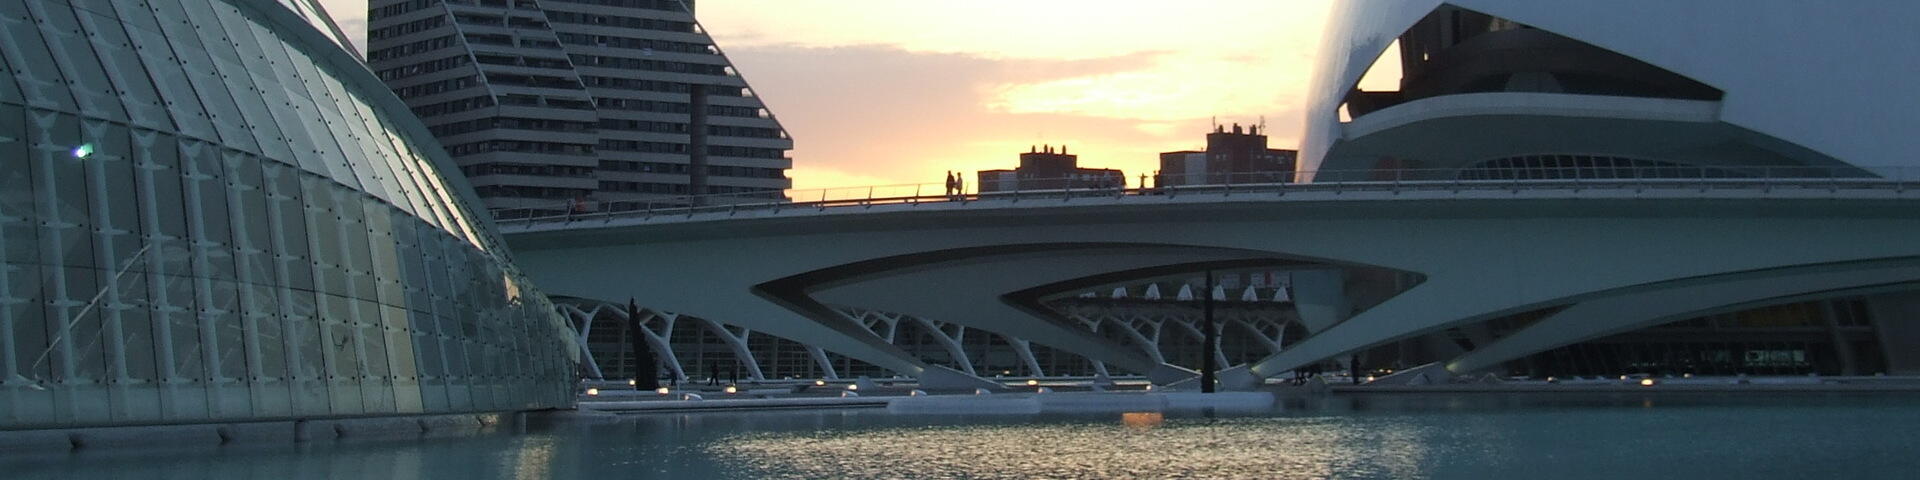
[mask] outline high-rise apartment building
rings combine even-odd
[[[694,18],[692,0],[372,0],[369,5],[368,64],[422,118],[468,176],[488,208],[516,215],[595,211],[625,202],[670,202],[687,195],[722,193],[778,199],[789,185],[791,138]]]

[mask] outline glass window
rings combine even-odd
[[[82,31],[72,9],[54,8],[43,8],[39,10],[41,35],[48,43],[53,58],[70,83],[65,87],[73,96],[82,114],[98,118],[125,121],[126,115],[120,101],[93,51],[93,47]]]

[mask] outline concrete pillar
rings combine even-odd
[[[1858,371],[1855,354],[1851,344],[1840,329],[1834,305],[1832,300],[1824,300],[1819,302],[1820,315],[1834,345],[1834,351],[1840,363],[1842,375],[1858,375]]]
[[[1292,273],[1293,298],[1297,312],[1309,334],[1317,333],[1347,319],[1352,314],[1352,302],[1345,292],[1346,272],[1338,270],[1304,270]]]
[[[1920,374],[1920,291],[1870,295],[1867,300],[1872,317],[1886,360],[1886,373],[1893,375],[1907,375]]]

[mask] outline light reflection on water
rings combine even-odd
[[[948,479],[989,478],[1196,478],[1229,479],[1325,478],[1338,472],[1346,476],[1407,478],[1418,475],[1428,450],[1419,441],[1430,436],[1422,425],[1393,421],[1359,425],[1339,418],[1238,418],[1170,420],[1148,430],[1127,422],[1030,425],[952,426],[890,429],[852,435],[836,432],[743,434],[712,445],[709,450],[722,461],[753,466],[748,473],[761,478],[905,478]]]
[[[1268,414],[1229,417],[1187,413],[1010,417],[896,416],[877,410],[734,412],[638,416],[603,425],[570,424],[534,429],[528,434],[497,432],[472,437],[290,446],[250,446],[134,452],[94,450],[45,455],[0,452],[0,478],[181,478],[440,478],[479,479],[600,478],[844,478],[848,479],[1149,478],[1909,478],[1920,469],[1920,402],[1912,395],[1779,395],[1755,397],[1484,395],[1338,397],[1313,401],[1287,401]]]

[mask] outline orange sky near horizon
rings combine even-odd
[[[1184,2],[1140,0],[704,0],[698,3],[701,21],[794,137],[794,189],[940,182],[945,170],[972,171],[1013,167],[1032,144],[1068,145],[1085,167],[1122,168],[1133,182],[1158,168],[1158,152],[1202,148],[1211,122],[1269,125],[1272,148],[1295,148],[1301,133],[1305,91],[1331,2],[1312,0],[1191,0]],[[365,0],[322,0],[351,37],[364,42]]]

